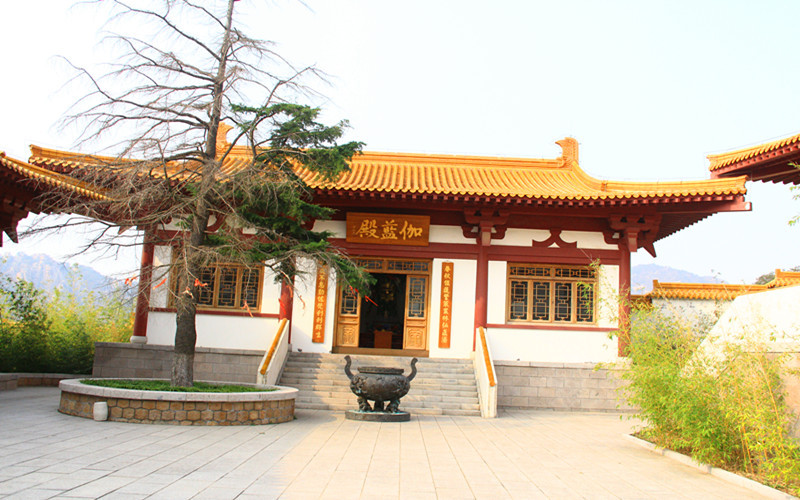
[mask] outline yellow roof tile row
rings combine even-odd
[[[800,285],[800,272],[784,271],[776,269],[774,279],[763,285],[754,285],[742,284],[738,285],[711,283],[689,283],[661,282],[653,279],[653,290],[643,297],[657,298],[707,300],[732,300],[740,295],[776,288]]]
[[[783,271],[779,269],[776,269],[774,279],[765,285],[768,288],[776,288],[800,285],[800,272]]]
[[[104,199],[105,195],[94,187],[65,175],[6,156],[5,152],[0,152],[0,167],[17,175],[31,180],[39,184],[43,184],[49,188],[63,188],[85,197],[93,199]]]
[[[673,283],[667,282],[663,283],[653,279],[653,290],[647,295],[653,298],[708,300],[732,300],[740,295],[757,291],[762,291],[766,289],[767,285],[737,285],[713,283]]]
[[[311,187],[316,189],[389,193],[408,193],[513,198],[529,198],[563,200],[597,200],[732,195],[746,194],[745,177],[682,182],[623,182],[598,180],[585,173],[579,166],[577,160],[577,141],[568,138],[558,142],[564,150],[564,156],[554,159],[530,159],[422,154],[365,152],[354,157],[350,163],[350,170],[333,183],[324,181],[308,170],[298,168],[298,175]],[[71,153],[32,146],[31,163],[58,170],[86,167],[102,162],[113,162],[113,158],[81,156]],[[223,172],[232,173],[247,167],[252,158],[247,148],[235,147],[223,162]]]
[[[709,170],[713,171],[721,168],[768,152],[773,151],[788,145],[800,142],[800,134],[785,138],[750,147],[715,155],[709,155],[706,157],[710,160]]]
[[[500,158],[430,155],[404,155],[367,152],[352,159],[350,172],[345,173],[334,183],[319,182],[311,172],[301,170],[300,175],[311,187],[320,189],[453,195],[465,195],[575,200],[594,200],[655,197],[742,194],[746,192],[743,179],[734,178],[724,182],[707,180],[690,182],[646,183],[600,181],[589,176],[575,162],[561,166],[557,160],[527,160]]]

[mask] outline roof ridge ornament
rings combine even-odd
[[[565,138],[555,142],[562,148],[562,154],[560,158],[561,162],[561,166],[569,166],[573,161],[578,165],[579,155],[579,145],[577,140],[571,137],[565,137]]]
[[[227,133],[234,128],[234,127],[222,121],[219,121],[216,137],[216,147],[217,151],[226,150],[230,143],[227,140]]]

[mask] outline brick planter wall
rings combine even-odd
[[[61,392],[59,412],[85,418],[93,418],[94,402],[106,402],[108,406],[108,420],[119,422],[180,425],[255,425],[287,422],[294,418],[294,406],[297,389],[281,388],[277,391],[262,393],[180,393],[115,389],[84,385],[76,380],[60,384]]]
[[[506,361],[494,361],[498,383],[498,407],[544,409],[567,411],[633,411],[632,407],[620,400],[617,389],[625,383],[620,377],[622,369],[595,369],[595,363],[557,363]]]

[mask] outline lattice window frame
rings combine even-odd
[[[587,266],[527,264],[523,263],[508,263],[507,270],[506,321],[511,324],[591,325],[597,325],[597,307],[598,273],[596,268]],[[568,302],[568,307],[564,308],[563,298]]]
[[[196,309],[200,312],[207,310],[257,313],[261,311],[264,277],[264,266],[250,267],[239,264],[223,263],[217,263],[202,268],[200,281],[207,285],[201,288]],[[231,305],[224,305],[224,297],[221,297],[221,289],[222,275],[231,271],[235,271],[234,292]],[[252,278],[252,273],[256,273],[254,287],[246,288],[246,277]],[[250,297],[255,296],[255,303],[246,307],[243,301],[246,295]],[[170,299],[170,307],[176,307],[174,295]],[[177,280],[173,274],[173,286],[177,286]],[[175,288],[174,293],[180,293]]]

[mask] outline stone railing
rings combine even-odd
[[[260,364],[256,379],[256,383],[260,385],[276,385],[279,379],[289,351],[288,336],[288,328],[286,328],[288,320],[285,318],[280,321],[276,334],[269,349],[265,354]]]
[[[479,396],[481,416],[485,418],[493,418],[497,416],[497,379],[489,345],[486,337],[486,333],[483,327],[478,327],[476,347],[473,359]]]

